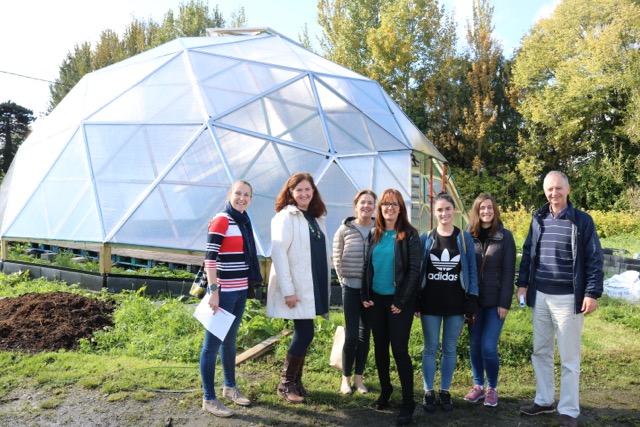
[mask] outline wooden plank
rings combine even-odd
[[[236,356],[236,365],[238,365],[249,360],[256,358],[272,350],[278,340],[287,336],[291,334],[294,331],[287,329],[285,329],[278,334],[267,339],[255,346],[239,355]]]

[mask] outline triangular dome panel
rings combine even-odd
[[[101,181],[105,180],[146,182],[154,180],[167,166],[196,133],[200,126],[190,125],[145,125],[86,125],[85,130],[93,170],[96,180]]]
[[[14,236],[33,237],[43,235],[54,235],[61,239],[70,240],[101,241],[104,236],[101,229],[94,224],[100,224],[92,183],[90,179],[89,166],[86,158],[84,141],[78,132],[68,145],[24,208],[18,218],[10,228],[8,234]]]
[[[357,108],[397,139],[409,146],[393,114],[386,101],[381,88],[376,82],[368,80],[361,80],[347,79],[340,77],[319,76],[318,80],[323,82],[328,87],[338,93]]]
[[[336,230],[347,216],[353,216],[353,197],[359,190],[336,163],[332,162],[322,176],[316,183],[316,184],[331,215],[326,217],[326,225],[328,230]],[[332,241],[333,233],[326,238]],[[331,198],[325,200],[325,195],[331,195]],[[340,191],[335,190],[340,189]]]
[[[196,95],[196,91],[182,55],[174,58],[130,89],[91,116],[90,120],[94,122],[104,122],[139,121],[148,120],[154,122],[202,121],[206,116],[204,108],[200,107]]]
[[[203,128],[199,135],[191,145],[178,160],[164,178],[164,182],[184,183],[199,184],[217,186],[226,185],[229,181],[229,176],[225,169],[224,164],[219,152],[216,148],[211,135],[209,128]]]
[[[9,222],[16,217],[40,184],[54,163],[78,129],[78,128],[52,135],[48,138],[30,138],[21,145],[2,183],[2,192],[0,192],[3,218],[2,224],[5,228],[9,226]],[[35,168],[34,160],[39,159]]]
[[[331,139],[335,151],[340,154],[367,153],[374,151],[383,151],[406,150],[410,148],[394,137],[360,111],[346,102],[322,84],[316,86],[316,87]]]
[[[343,171],[352,181],[356,183],[356,187],[358,191],[362,189],[373,188],[373,176],[375,171],[374,166],[375,156],[371,155],[369,156],[345,157],[336,160],[343,170]]]
[[[229,58],[197,52],[190,52],[189,57],[194,71],[194,75],[198,78],[209,114],[212,117],[227,111],[256,96],[298,76],[298,72],[275,68]]]
[[[130,244],[135,244],[141,240],[148,241],[154,246],[162,248],[179,247],[204,247],[206,240],[196,241],[195,237],[201,236],[211,218],[223,207],[226,196],[226,192],[230,183],[226,183],[222,188],[209,187],[161,184],[148,195],[142,203],[113,236],[113,241],[117,243]]]
[[[246,39],[231,43],[213,45],[209,47],[202,47],[198,49],[200,51],[209,52],[224,56],[232,57],[250,61],[296,69],[305,70],[306,66],[299,58],[292,54],[288,44],[276,37],[264,37],[262,38]]]
[[[328,153],[329,147],[325,137],[324,130],[316,102],[308,79],[304,78],[296,81],[264,96],[257,100],[229,114],[218,119],[220,123],[272,137],[315,148]]]
[[[388,153],[380,153],[375,159],[374,187],[379,189],[394,188],[398,189],[403,195],[406,200],[410,200],[410,157],[405,156],[398,152],[390,152]]]

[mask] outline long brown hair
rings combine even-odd
[[[294,188],[301,182],[305,180],[309,182],[313,190],[313,196],[308,207],[307,212],[314,217],[317,218],[327,213],[326,207],[316,186],[313,177],[308,173],[296,173],[289,177],[276,198],[275,205],[276,212],[279,212],[287,206],[293,204],[295,205],[295,200],[292,194]]]
[[[490,200],[492,204],[494,215],[491,225],[490,236],[494,236],[499,227],[500,221],[500,214],[499,209],[494,197],[489,193],[481,193],[475,200],[471,209],[469,229],[470,233],[473,237],[478,237],[481,231],[480,206],[485,200]]]
[[[386,228],[386,222],[382,214],[383,204],[389,200],[394,195],[399,205],[398,219],[394,225],[394,229],[396,232],[396,240],[399,241],[403,240],[408,229],[415,229],[409,221],[405,204],[401,193],[395,189],[385,189],[381,195],[379,201],[376,211],[375,224],[373,237],[375,242],[379,242]]]

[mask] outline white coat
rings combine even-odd
[[[310,250],[310,238],[308,222],[301,211],[295,205],[288,205],[275,215],[271,221],[271,228],[272,248],[271,253],[272,263],[269,276],[266,311],[268,317],[288,319],[313,319],[316,315]],[[327,256],[327,269],[329,270],[327,286],[327,292],[330,293],[330,282],[331,278],[330,269],[331,255],[325,225],[325,215],[317,219],[318,224],[325,237]],[[285,305],[285,297],[295,294],[299,300],[295,308],[290,308]]]

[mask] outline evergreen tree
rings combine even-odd
[[[20,144],[25,140],[29,133],[29,126],[35,119],[32,111],[13,102],[9,101],[0,104],[0,145],[2,148],[2,164],[1,168],[3,173],[7,172]]]

